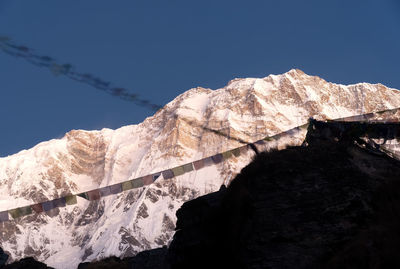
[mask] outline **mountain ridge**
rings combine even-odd
[[[400,107],[400,92],[382,85],[361,83],[347,86],[327,82],[319,77],[309,76],[298,70],[292,70],[282,75],[271,75],[261,79],[249,78],[231,80],[224,88],[213,90],[199,87],[191,89],[175,98],[156,113],[139,124],[126,126],[113,130],[105,128],[97,131],[71,130],[61,139],[41,143],[31,149],[0,159],[0,210],[32,203],[41,199],[53,199],[69,193],[81,192],[134,178],[199,159],[242,145],[238,142],[206,130],[211,129],[251,142],[305,123],[310,116],[318,119],[337,118],[392,108]],[[130,256],[140,251],[165,245],[170,243],[176,218],[175,211],[183,202],[219,189],[222,184],[226,184],[251,160],[253,152],[200,171],[178,177],[168,181],[162,180],[149,186],[95,202],[79,201],[73,208],[62,208],[57,216],[40,215],[10,222],[4,225],[4,232],[0,238],[0,246],[11,255],[11,261],[31,255],[55,268],[69,268],[83,261],[97,259],[111,255]],[[69,249],[69,256],[61,258],[61,249]],[[301,143],[297,141],[287,141],[280,145]],[[105,248],[104,244],[108,239],[112,242]],[[57,242],[58,235],[64,243]],[[16,223],[20,232],[16,233]],[[41,228],[35,230],[35,225]]]

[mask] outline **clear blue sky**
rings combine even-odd
[[[96,75],[119,86],[127,88],[156,103],[165,104],[187,89],[198,86],[216,89],[223,86],[234,77],[263,77],[269,74],[283,73],[292,68],[298,68],[310,74],[338,83],[379,82],[391,87],[400,88],[400,5],[398,0],[340,0],[324,1],[318,0],[244,1],[224,0],[180,1],[176,0],[146,1],[73,0],[67,1],[45,0],[40,1],[0,0],[0,35],[8,35],[14,42],[33,48],[38,54],[51,56],[63,63],[72,63],[78,71]],[[154,112],[108,95],[89,86],[72,81],[62,76],[55,77],[50,71],[31,65],[22,59],[14,58],[0,51],[0,156],[6,156],[31,147],[42,141],[61,137],[71,129],[100,129],[104,127],[115,128],[125,125],[138,123]]]

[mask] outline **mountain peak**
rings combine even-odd
[[[295,68],[292,69],[282,75],[288,74],[286,75],[299,76],[304,76],[302,75],[311,76],[306,74],[306,73],[299,69]]]

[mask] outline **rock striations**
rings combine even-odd
[[[104,129],[97,131],[74,130],[66,134],[63,138],[41,143],[31,149],[0,159],[0,211],[29,204],[105,186],[159,171],[215,154],[241,145],[238,141],[221,136],[206,129],[212,129],[251,142],[305,123],[310,116],[317,119],[338,118],[392,108],[400,107],[400,92],[382,85],[362,83],[346,86],[327,82],[319,77],[308,75],[299,70],[292,70],[284,74],[258,78],[235,79],[223,88],[216,90],[197,88],[185,92],[159,110],[155,115],[146,119],[141,124],[122,127],[116,130]],[[96,260],[114,255],[122,258],[131,256],[143,250],[162,247],[169,244],[174,233],[176,219],[175,212],[185,202],[219,189],[221,185],[229,183],[234,177],[253,157],[249,154],[168,180],[159,179],[152,185],[90,202],[79,198],[76,206],[60,208],[58,214],[44,214],[32,215],[0,224],[0,245],[10,256],[10,262],[30,256],[55,268],[75,268],[80,262]]]

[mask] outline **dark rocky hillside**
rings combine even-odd
[[[0,268],[5,269],[52,269],[54,268],[49,267],[45,264],[37,261],[34,259],[30,257],[29,258],[25,258],[11,264],[1,267],[4,265],[0,264]]]
[[[227,189],[185,203],[177,213],[178,219],[175,236],[168,253],[168,263],[173,268],[349,268],[400,268],[400,258],[398,254],[400,247],[400,163],[377,151],[372,148],[366,149],[356,145],[356,137],[349,135],[355,131],[337,133],[322,126],[317,127],[307,137],[308,147],[294,147],[284,150],[261,154],[241,172]]]

